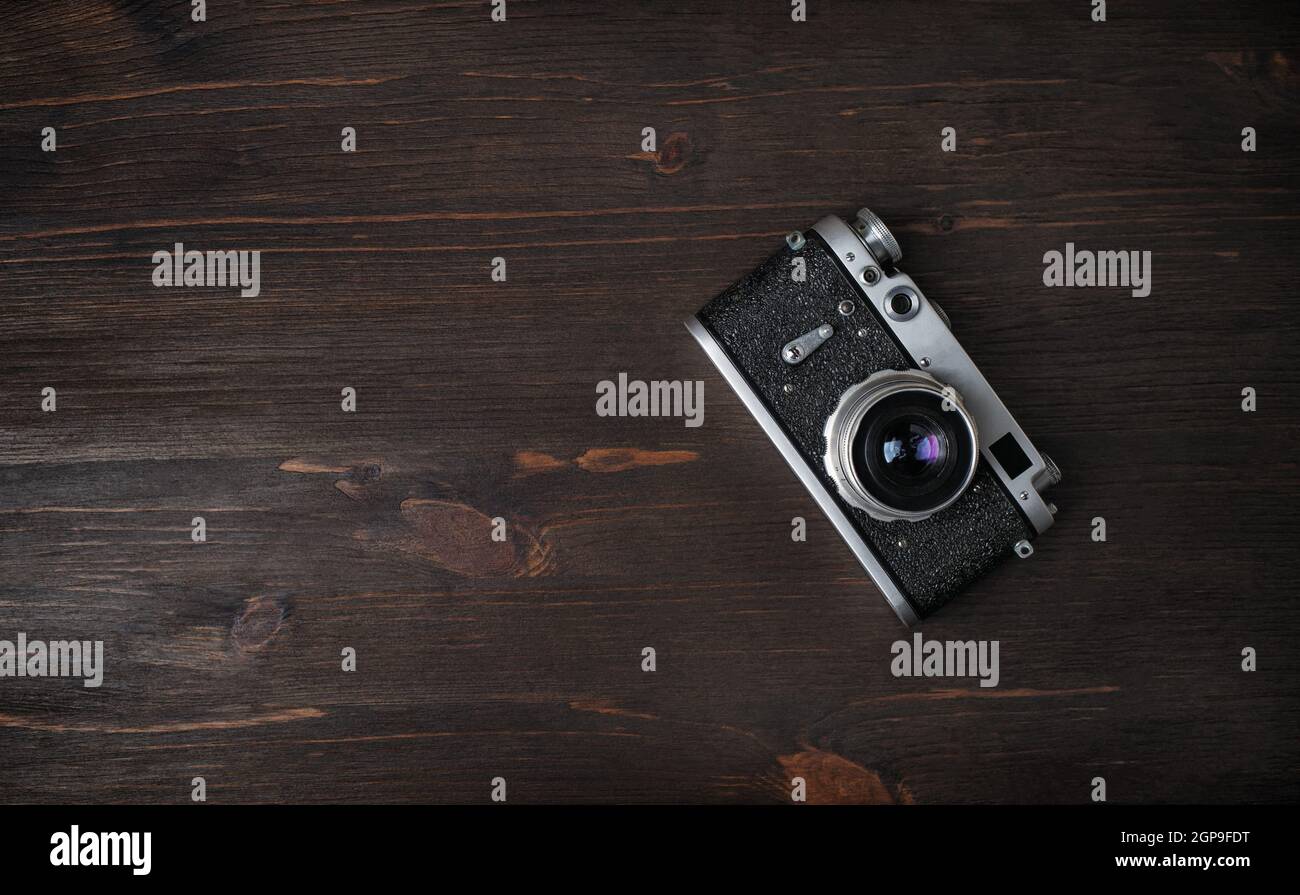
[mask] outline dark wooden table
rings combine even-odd
[[[1268,802],[1300,799],[1297,684],[1300,386],[1297,18],[1292,4],[1111,3],[1106,23],[1091,22],[1088,2],[856,3],[810,0],[807,22],[792,23],[787,3],[509,3],[506,23],[493,24],[488,3],[211,1],[205,23],[191,22],[188,2],[4,3],[0,25],[0,638],[103,639],[108,667],[98,690],[67,679],[0,678],[0,801],[187,802],[199,775],[211,802],[487,802],[493,777],[506,777],[510,802],[789,802],[789,779],[804,775],[812,802],[1086,802],[1099,775],[1112,802]],[[889,647],[907,634],[778,455],[681,326],[683,319],[777,248],[785,232],[866,203],[895,228],[909,273],[950,312],[956,332],[1028,431],[1063,467],[1058,523],[1029,562],[1007,564],[920,628],[927,638],[1000,641],[1001,684],[892,677]],[[194,249],[261,251],[261,293],[153,287],[151,254],[178,241]],[[597,417],[595,384],[622,371],[642,379],[704,379],[706,420]],[[1065,245],[1153,252],[1153,290],[1044,288],[1043,254]],[[791,541],[793,516],[808,518],[808,542]],[[206,517],[208,542],[191,542],[192,517]],[[941,128],[956,128],[957,152],[940,152]],[[340,410],[342,388],[357,389],[357,413]],[[356,128],[357,152],[340,151],[342,128]],[[1242,152],[1242,127],[1257,129],[1258,151]],[[488,537],[496,516],[509,523],[504,545]],[[657,128],[657,151],[641,151],[642,128]],[[1258,651],[1258,672],[1241,670],[1243,647]],[[40,411],[44,387],[57,388],[57,411]],[[43,127],[56,128],[57,152],[41,151]],[[1258,411],[1241,411],[1244,387],[1257,389]],[[357,672],[340,670],[343,648],[357,650]],[[495,256],[507,258],[507,281],[490,278]],[[645,646],[657,650],[657,671],[640,670]]]

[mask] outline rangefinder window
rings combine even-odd
[[[990,451],[1009,477],[1015,479],[1031,467],[1031,462],[1017,441],[1012,433],[1006,433],[990,446]]]

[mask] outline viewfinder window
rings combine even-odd
[[[1032,466],[1031,462],[1017,441],[1012,433],[1008,432],[990,446],[990,451],[1010,479],[1015,479]]]

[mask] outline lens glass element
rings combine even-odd
[[[855,474],[862,487],[884,506],[908,512],[925,512],[947,503],[964,487],[975,460],[972,435],[964,417],[954,409],[944,410],[942,395],[929,390],[915,389],[895,392],[872,404],[859,422],[852,444],[852,458]]]
[[[918,415],[897,418],[889,423],[883,431],[880,444],[884,469],[892,476],[905,481],[915,480],[928,474],[936,463],[940,463],[945,452],[946,440],[941,432],[932,427],[929,420]]]

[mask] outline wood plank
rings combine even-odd
[[[103,639],[109,667],[98,690],[65,680],[0,678],[0,802],[185,802],[198,774],[215,802],[484,802],[497,775],[517,802],[789,802],[788,779],[806,776],[812,802],[1086,802],[1095,775],[1115,802],[1294,802],[1300,795],[1296,675],[1300,406],[1297,302],[1297,19],[1291,5],[1112,4],[1103,25],[1081,3],[811,3],[808,22],[792,24],[784,4],[510,2],[508,22],[494,26],[485,3],[222,2],[193,24],[185,2],[6,4],[0,31],[0,636]],[[681,320],[776,249],[784,233],[865,203],[900,236],[908,273],[949,312],[958,335],[1028,431],[1064,468],[1058,523],[1031,561],[1000,569],[922,627],[927,638],[1000,641],[1001,684],[892,677],[890,645],[907,634],[746,412],[681,328]],[[1043,254],[1065,245],[1153,252],[1153,293],[1043,287]],[[596,416],[595,383],[617,376],[705,381],[706,424]],[[174,244],[262,252],[261,291],[153,288],[151,255]],[[58,412],[40,412],[42,387],[58,388]],[[1240,671],[1242,647],[1259,650],[1259,672]],[[358,413],[339,410],[342,387],[358,389]],[[1258,389],[1259,411],[1240,412],[1242,387]],[[509,521],[506,544],[486,537],[495,516]],[[944,126],[957,128],[958,152],[938,151]],[[1241,152],[1241,127],[1257,128],[1259,151]],[[342,127],[357,128],[358,152],[340,152]],[[194,515],[207,519],[209,542],[190,542]],[[808,519],[808,542],[790,541],[794,515]],[[58,152],[40,151],[42,127],[57,128]],[[344,646],[359,651],[356,674],[338,668]],[[490,280],[492,257],[508,259],[508,282]],[[1107,518],[1108,542],[1090,540],[1092,517]],[[658,129],[659,151],[639,150],[645,126]],[[656,647],[657,672],[640,671],[642,647]]]

